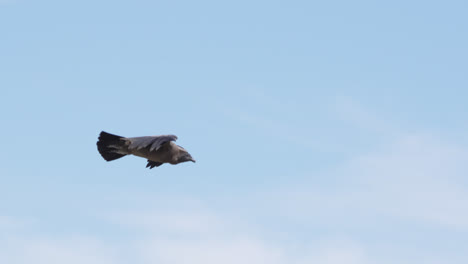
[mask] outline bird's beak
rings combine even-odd
[[[195,163],[196,163],[196,159],[195,161],[192,157],[191,161]]]

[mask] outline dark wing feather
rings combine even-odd
[[[157,162],[149,160],[148,161],[146,168],[152,169],[152,168],[161,166],[164,163],[160,162]]]
[[[153,136],[141,137],[127,138],[130,142],[129,149],[133,149],[138,150],[144,148],[150,148],[150,151],[157,151],[164,143],[177,140],[177,136],[173,135],[164,135],[160,136]]]

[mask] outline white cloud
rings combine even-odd
[[[19,264],[27,264],[31,263],[40,264],[57,264],[62,263],[79,264],[83,263],[92,264],[105,264],[118,263],[114,255],[108,247],[95,239],[67,237],[61,239],[39,238],[28,236],[23,237],[4,237],[0,239],[0,263]]]
[[[244,263],[248,264],[250,263],[254,264],[268,263],[275,264],[286,263],[281,249],[267,245],[265,241],[261,241],[251,238],[223,238],[225,239],[199,240],[193,241],[181,239],[177,240],[164,239],[154,240],[142,246],[142,252],[146,263],[182,263],[205,264],[225,263],[228,264]]]
[[[459,228],[468,231],[468,201],[467,182],[464,175],[468,168],[468,151],[455,145],[444,143],[427,136],[409,136],[397,141],[382,152],[363,156],[352,161],[343,172],[347,171],[352,178],[365,189],[366,194],[361,196],[361,201],[376,209],[381,213],[414,220],[434,223],[453,228]]]
[[[10,217],[0,215],[0,229],[13,228],[18,226],[18,222],[14,220]]]
[[[147,232],[135,242],[135,254],[141,263],[166,263],[181,264],[185,263],[202,264],[213,264],[218,263],[235,264],[239,263],[254,264],[343,264],[368,263],[365,248],[352,241],[334,239],[330,240],[314,239],[315,243],[306,246],[294,242],[282,243],[274,239],[268,239],[264,237],[255,230],[256,224],[248,225],[234,221],[212,211],[204,209],[195,208],[190,210],[174,212],[159,209],[151,212],[126,212],[119,222],[132,229],[139,229],[143,227]],[[139,219],[146,218],[143,222]]]
[[[35,221],[31,219],[27,221],[13,217],[8,216],[4,215],[0,215],[0,232],[13,232],[17,230],[21,230],[26,228],[29,226],[33,225]]]
[[[158,263],[163,264],[183,264],[187,263],[198,264],[238,263],[255,264],[340,264],[441,263],[436,259],[448,259],[446,255],[435,252],[425,252],[423,247],[416,252],[408,253],[397,245],[387,245],[381,241],[370,245],[349,236],[343,237],[339,234],[318,235],[304,234],[306,240],[295,237],[279,238],[275,232],[266,233],[257,231],[259,224],[253,221],[248,224],[244,222],[240,223],[212,210],[204,208],[189,208],[179,204],[180,210],[170,210],[158,207],[142,209],[138,211],[124,211],[107,215],[107,221],[119,237],[123,233],[133,234],[125,238],[114,239],[114,235],[93,235],[78,237],[67,234],[59,236],[30,234],[18,231],[18,235],[0,236],[0,263],[25,264],[33,263],[44,264],[64,263],[115,264],[127,263],[144,264]],[[363,197],[354,197],[344,206],[340,205],[348,196],[344,195],[331,202],[332,211],[341,208],[345,209],[356,202],[364,202]],[[313,211],[318,207],[319,201],[315,201],[307,208],[301,208],[311,211],[317,216],[324,212]],[[466,259],[462,258],[449,262],[453,264],[465,263]],[[311,200],[304,200],[302,205],[307,204]],[[309,228],[317,223],[311,221]],[[340,224],[348,220],[342,218]],[[289,200],[290,203],[295,203],[295,200]],[[36,228],[41,229],[39,224]],[[299,213],[292,211],[288,213]]]
[[[131,228],[141,229],[147,232],[157,233],[178,232],[179,234],[190,235],[195,235],[211,233],[215,230],[223,230],[223,224],[217,216],[200,208],[183,211],[171,210],[158,208],[156,211],[131,211],[116,213],[113,217],[113,221],[117,222]]]
[[[321,224],[358,225],[372,224],[377,218],[381,219],[396,218],[411,224],[422,223],[457,230],[468,231],[468,181],[465,176],[468,169],[468,150],[454,144],[446,143],[427,136],[416,136],[412,135],[391,142],[381,149],[367,154],[358,156],[334,170],[321,175],[316,175],[306,183],[302,182],[297,186],[282,187],[269,195],[268,204],[274,206],[269,213],[277,213],[296,219],[295,221],[309,221],[312,217],[316,223],[322,221]],[[318,177],[325,179],[316,182]]]
[[[69,236],[58,237],[26,235],[0,237],[0,263],[23,264],[35,263],[40,264],[70,263],[109,264],[131,263],[144,264],[158,263],[163,264],[216,264],[220,263],[233,264],[241,263],[252,264],[305,264],[309,263],[318,264],[364,264],[365,255],[363,249],[350,243],[327,241],[323,245],[318,240],[316,245],[305,247],[293,243],[289,244],[283,244],[252,234],[249,229],[240,228],[236,224],[211,212],[191,210],[167,216],[166,211],[157,209],[126,216],[118,221],[123,224],[118,228],[133,231],[139,235],[132,236],[123,242],[115,242],[106,237],[86,236],[81,237]],[[186,222],[193,219],[197,224],[187,226]],[[142,217],[151,216],[142,223],[138,218]],[[166,220],[170,218],[176,221],[173,225]],[[117,215],[113,214],[108,218],[114,221]],[[160,217],[167,219],[161,221],[156,219]],[[141,229],[146,232],[139,233],[137,229]],[[178,221],[185,218],[182,225]]]
[[[337,117],[346,123],[348,123],[357,128],[363,130],[370,132],[376,133],[382,136],[392,136],[400,134],[402,132],[395,125],[390,123],[384,118],[373,112],[369,111],[351,98],[346,96],[337,96],[334,101],[331,105],[330,111],[334,113]]]
[[[298,264],[311,264],[315,263],[328,264],[339,264],[343,263],[352,264],[361,264],[372,263],[366,253],[364,248],[356,244],[351,241],[326,241],[326,240],[308,247],[309,255],[302,257],[298,262]]]

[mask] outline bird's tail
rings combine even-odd
[[[128,155],[127,154],[124,148],[125,146],[123,141],[121,140],[123,137],[115,135],[102,131],[99,136],[99,139],[97,143],[97,147],[99,152],[103,158],[107,161],[111,161],[122,157],[126,155]]]

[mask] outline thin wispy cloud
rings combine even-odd
[[[6,215],[0,215],[0,232],[14,232],[18,230],[21,230],[26,229],[30,226],[31,226],[35,223],[35,219],[30,219],[27,221],[24,220],[19,218]]]
[[[286,197],[291,197],[289,201],[283,195],[280,201],[288,211],[294,208],[300,212],[320,212],[320,214],[335,214],[329,217],[343,217],[347,215],[353,215],[352,212],[364,212],[363,219],[355,219],[364,223],[369,215],[376,214],[386,217],[396,217],[417,222],[426,222],[451,228],[458,228],[468,231],[468,197],[466,187],[467,183],[463,176],[468,167],[468,151],[453,145],[442,145],[431,140],[413,136],[407,139],[389,143],[386,148],[354,158],[335,170],[320,176],[334,179],[323,191],[321,186],[314,186],[312,180],[306,183],[301,183],[302,187],[295,186]]]
[[[116,220],[120,225],[115,229],[133,234],[121,242],[98,235],[62,235],[53,237],[49,236],[22,235],[13,237],[9,236],[0,238],[0,262],[5,263],[73,263],[108,263],[119,264],[127,263],[148,264],[152,263],[171,264],[179,264],[192,263],[196,264],[237,263],[256,264],[260,263],[287,264],[353,264],[440,263],[448,259],[455,264],[460,264],[467,260],[462,257],[418,250],[409,253],[405,248],[385,243],[366,243],[357,238],[348,238],[330,235],[311,237],[306,243],[292,240],[272,239],[271,233],[262,235],[255,231],[257,224],[253,223],[248,226],[243,225],[239,226],[234,222],[212,211],[199,212],[191,210],[178,212],[178,216],[187,219],[204,219],[204,224],[191,226],[189,233],[186,226],[178,224],[162,224],[158,221],[149,221],[142,225],[138,218],[142,216],[142,212],[133,214],[128,212],[121,215],[122,219],[116,219],[116,214],[109,215],[109,224],[114,225]],[[145,215],[166,217],[165,211],[147,209]]]
[[[348,136],[343,138],[342,130],[347,128],[349,123],[358,130],[388,135],[392,131],[396,132],[396,129],[389,126],[383,121],[367,112],[349,97],[339,96],[304,99],[299,102],[291,101],[286,98],[277,98],[266,90],[252,88],[252,90],[241,91],[242,103],[219,105],[227,117],[251,130],[256,131],[278,142],[291,144],[316,151],[329,153],[344,152],[346,148],[342,147],[352,140]]]
[[[364,130],[370,131],[383,134],[389,134],[395,131],[395,127],[391,125],[381,117],[379,117],[376,113],[372,113],[366,109],[361,105],[350,97],[348,96],[336,96],[335,101],[330,105],[332,106],[330,110],[335,112],[343,121],[351,123],[354,126],[356,126]]]
[[[463,177],[468,168],[468,148],[449,138],[442,138],[429,132],[414,133],[415,128],[404,129],[379,116],[348,97],[340,97],[333,109],[338,109],[345,122],[349,122],[363,130],[378,134],[383,140],[372,148],[357,152],[342,162],[305,180],[291,181],[290,186],[283,186],[270,194],[269,201],[274,200],[274,205],[281,205],[278,209],[293,217],[308,219],[318,214],[318,219],[332,219],[333,224],[346,216],[356,224],[365,224],[369,221],[375,221],[375,217],[383,219],[390,217],[397,218],[414,223],[423,222],[430,225],[438,225],[451,229],[468,230],[468,181]],[[318,182],[314,182],[319,178],[324,179]]]
[[[235,263],[248,263],[299,264],[313,263],[320,264],[344,264],[367,263],[365,253],[361,247],[350,241],[319,241],[306,247],[302,245],[293,243],[286,245],[281,244],[260,236],[250,234],[249,230],[242,226],[242,230],[233,222],[218,216],[213,220],[214,212],[210,212],[209,216],[201,217],[202,212],[178,212],[178,217],[183,217],[187,220],[201,218],[205,219],[204,224],[190,227],[191,231],[187,233],[187,227],[177,224],[172,225],[168,224],[161,226],[159,221],[142,225],[138,218],[142,214],[126,215],[120,222],[123,229],[134,232],[139,235],[129,237],[125,243],[117,243],[101,237],[93,236],[73,236],[45,237],[30,235],[0,238],[0,262],[7,263],[66,263],[133,263],[148,264],[152,263],[173,264],[192,263],[196,264]],[[166,216],[164,211],[148,211],[145,215]],[[110,219],[116,220],[114,214]],[[223,224],[223,228],[219,228],[219,224]]]
[[[26,263],[49,264],[69,263],[74,264],[84,263],[95,264],[102,264],[121,263],[116,254],[111,251],[119,249],[104,244],[94,238],[86,238],[84,237],[78,238],[70,236],[60,238],[42,237],[29,236],[26,235],[22,236],[9,236],[0,238],[0,263],[24,264]]]

